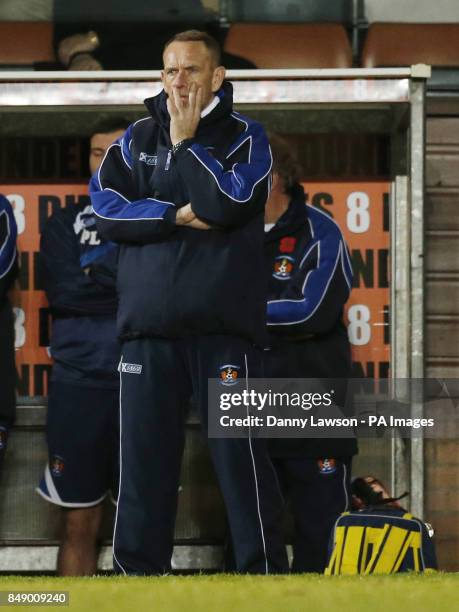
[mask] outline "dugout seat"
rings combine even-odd
[[[339,24],[317,24],[303,23],[299,24],[249,23],[235,23],[230,28],[224,44],[224,50],[228,53],[243,57],[251,61],[259,68],[350,68],[352,64],[352,53],[350,43],[344,27]]]
[[[353,18],[353,0],[298,0],[258,2],[250,2],[246,0],[226,0],[229,22],[289,22],[296,23],[300,22],[309,23],[339,23],[351,25]]]
[[[36,62],[54,62],[55,58],[53,46],[53,22],[0,22],[0,66],[4,69],[17,69],[32,68]]]
[[[442,68],[459,68],[459,23],[437,24],[393,23],[374,23],[369,27],[362,54],[361,66],[366,68],[408,66],[419,63],[423,63]]]

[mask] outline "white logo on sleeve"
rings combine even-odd
[[[126,373],[134,374],[138,374],[140,375],[142,371],[142,365],[138,364],[125,363],[121,363],[121,372]]]

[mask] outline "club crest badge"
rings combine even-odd
[[[219,372],[221,384],[227,386],[231,386],[237,384],[240,367],[236,365],[227,364],[220,367]]]
[[[295,261],[293,257],[282,255],[275,258],[274,266],[273,277],[279,280],[286,280],[290,279],[293,269]]]
[[[333,458],[325,458],[321,459],[318,459],[317,462],[319,470],[320,473],[325,475],[334,473],[337,469],[336,460]]]
[[[64,469],[64,461],[62,457],[56,455],[51,459],[50,464],[50,470],[53,476],[58,477],[62,476]]]

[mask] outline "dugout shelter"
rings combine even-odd
[[[355,354],[356,372],[370,377],[423,378],[425,371],[424,346],[424,267],[425,97],[430,68],[422,64],[406,68],[274,69],[230,72],[237,109],[263,122],[270,129],[291,138],[304,164],[304,178],[309,201],[334,215],[345,232],[357,267],[355,295],[346,315]],[[2,485],[5,493],[0,499],[0,571],[52,571],[55,560],[58,534],[55,509],[33,493],[46,460],[44,432],[47,381],[50,365],[46,352],[49,335],[49,314],[36,270],[39,230],[54,207],[70,205],[86,195],[86,186],[77,172],[85,155],[81,140],[100,119],[122,114],[134,120],[145,114],[140,101],[160,91],[159,72],[46,73],[24,72],[0,73],[0,102],[3,167],[9,169],[3,189],[14,205],[19,223],[21,278],[15,297],[18,363],[21,395]],[[175,568],[183,570],[218,567],[224,526],[223,507],[195,418],[189,419],[176,533]],[[373,473],[389,484],[396,493],[411,490],[410,509],[414,514],[423,515],[423,438],[407,441],[391,437],[359,441],[361,450],[353,471]],[[107,569],[112,565],[108,539],[100,557],[100,568]],[[65,141],[74,147],[70,157],[63,154]],[[423,404],[412,403],[413,414],[419,414]],[[106,534],[109,539],[111,525],[107,523]]]

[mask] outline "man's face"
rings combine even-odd
[[[202,97],[201,110],[207,106],[213,98],[215,92],[220,88],[226,72],[222,66],[216,66],[213,57],[202,41],[192,41],[182,42],[176,41],[168,45],[163,55],[164,70],[160,73],[165,91],[173,99],[173,89],[178,93],[185,105],[188,103],[188,96],[192,82],[202,90]]]
[[[91,175],[94,174],[99,167],[109,146],[118,138],[124,134],[124,130],[120,129],[107,133],[95,133],[90,140],[90,148],[89,163]]]

